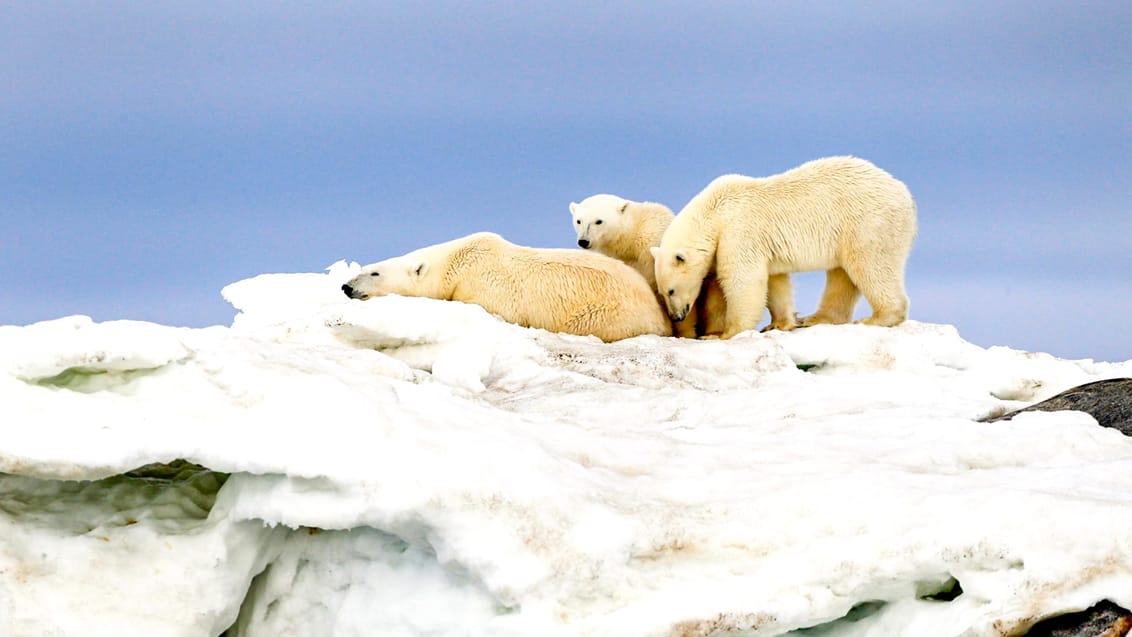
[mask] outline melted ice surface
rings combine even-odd
[[[358,266],[339,262],[325,274],[264,275],[229,285],[222,293],[239,311],[231,327],[192,329],[74,317],[0,330],[0,635],[303,636],[424,635],[981,635],[1023,628],[1043,616],[1084,608],[1104,598],[1132,606],[1132,440],[1078,412],[1030,413],[989,425],[974,419],[1028,404],[1090,380],[1132,375],[1132,363],[1077,361],[968,343],[950,326],[909,322],[898,327],[822,326],[787,333],[745,334],[728,341],[691,341],[647,336],[614,343],[509,326],[473,305],[398,297],[353,301],[338,290]]]

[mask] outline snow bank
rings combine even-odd
[[[230,328],[189,329],[71,317],[24,327],[0,326],[0,401],[4,434],[0,453],[0,634],[23,635],[336,635],[782,635],[816,625],[827,635],[1005,635],[1049,614],[1084,608],[1103,598],[1132,607],[1132,441],[1077,412],[1035,413],[991,425],[974,421],[1103,377],[1132,376],[1132,362],[1068,361],[1002,347],[983,349],[964,341],[951,326],[909,322],[896,328],[821,326],[789,333],[747,334],[728,341],[688,341],[647,336],[611,344],[504,324],[474,305],[395,297],[353,302],[337,289],[358,267],[339,262],[325,274],[265,275],[230,285],[222,293],[239,311]]]

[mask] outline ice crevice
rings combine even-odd
[[[167,463],[153,463],[125,473],[96,480],[69,481],[0,474],[0,529],[5,538],[0,555],[0,574],[14,577],[17,585],[34,589],[91,565],[78,558],[93,553],[108,573],[129,573],[134,582],[114,582],[123,599],[108,594],[94,600],[75,600],[65,619],[54,626],[62,634],[80,634],[83,624],[98,624],[97,634],[141,634],[236,635],[286,634],[320,617],[331,627],[339,613],[364,612],[375,618],[386,614],[390,623],[414,625],[425,633],[445,626],[443,620],[431,627],[426,616],[413,616],[414,600],[450,597],[445,605],[465,613],[505,615],[518,609],[499,600],[459,562],[442,563],[428,540],[430,530],[418,520],[404,520],[396,524],[410,539],[366,525],[325,530],[316,526],[288,526],[277,519],[241,518],[232,505],[242,499],[259,497],[254,485],[286,477],[222,473],[182,459]],[[11,613],[12,634],[37,634],[43,625],[33,617],[22,617],[11,591],[0,587],[0,609]],[[141,617],[125,608],[131,589],[146,597],[150,611]],[[195,563],[180,563],[181,552],[193,552]],[[189,607],[180,602],[186,595],[195,601]],[[181,630],[171,630],[165,623],[180,624]],[[115,610],[124,618],[118,623],[113,619]],[[308,490],[317,481],[302,480]]]

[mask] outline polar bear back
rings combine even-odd
[[[603,255],[576,250],[535,248],[515,245],[495,234],[473,235],[474,250],[466,251],[461,259],[452,263],[453,271],[460,272],[459,283],[453,290],[452,300],[476,303],[507,321],[526,326],[581,335],[594,335],[607,342],[644,334],[671,335],[671,325],[655,300],[653,288],[633,269],[621,262]]]
[[[743,241],[747,249],[756,250],[768,259],[770,274],[832,269],[845,260],[847,252],[909,250],[917,231],[914,199],[904,184],[868,161],[852,157],[830,157],[809,162],[778,175],[756,178],[739,175],[725,175],[714,180],[683,209],[670,226],[672,237],[695,236],[708,226],[717,230],[718,250],[727,254],[734,246],[728,245],[729,240]]]

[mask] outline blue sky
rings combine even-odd
[[[218,292],[227,283],[266,272],[318,272],[337,259],[371,262],[474,231],[495,230],[518,244],[572,247],[568,203],[602,191],[665,203],[676,210],[719,173],[769,175],[821,156],[851,154],[869,159],[909,184],[919,206],[920,232],[908,269],[912,319],[953,324],[972,342],[1111,361],[1132,359],[1132,77],[1132,5],[1126,2],[721,2],[132,3],[8,2],[0,28],[0,324],[21,324],[78,313],[100,320],[131,318],[185,326],[228,324],[234,313]],[[816,307],[822,275],[796,276],[796,305],[805,314]]]

